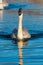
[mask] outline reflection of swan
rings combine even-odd
[[[4,2],[2,1],[4,0],[0,0],[0,10],[3,9],[4,9],[4,7],[8,6],[8,3]]]
[[[18,44],[18,48],[19,56],[20,62],[19,60],[19,65],[23,65],[23,54],[22,53],[23,41],[19,41]]]
[[[23,14],[23,10],[20,8],[18,12],[19,16],[19,20],[18,29],[19,30],[15,29],[14,30],[12,33],[12,39],[20,40],[24,40],[30,38],[31,36],[30,35],[25,28],[22,28],[22,20]]]

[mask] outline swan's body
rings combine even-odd
[[[8,3],[7,2],[3,2],[3,0],[0,0],[0,10],[4,9],[4,7],[8,6]]]
[[[25,28],[22,28],[22,21],[23,13],[22,9],[19,9],[19,20],[18,29],[14,29],[12,33],[12,39],[21,40],[25,40],[30,38],[31,36]]]
[[[23,36],[23,40],[26,40],[30,38],[31,36],[30,35],[24,27],[22,30]],[[12,39],[18,40],[17,39],[17,34],[18,30],[15,28],[12,33]],[[19,36],[20,36],[20,35],[19,34]]]

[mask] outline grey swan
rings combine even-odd
[[[18,29],[15,28],[12,33],[11,36],[12,39],[17,41],[18,40],[26,40],[30,38],[31,38],[31,36],[28,31],[24,28],[23,28],[22,24],[23,12],[22,8],[20,8],[18,12],[19,17],[18,28]]]

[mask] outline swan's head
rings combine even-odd
[[[19,16],[23,14],[23,11],[21,7],[18,12]]]

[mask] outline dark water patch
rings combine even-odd
[[[2,35],[4,34],[0,35],[0,39],[1,38],[5,39],[4,38],[11,40],[11,35],[7,34],[9,35]]]
[[[3,8],[6,10],[17,8],[22,8],[26,6],[26,4],[20,4],[16,3],[18,4],[17,6],[14,2],[14,4],[9,4],[8,7]]]
[[[42,33],[40,34],[31,34],[31,41],[32,39],[43,38],[43,34]]]

